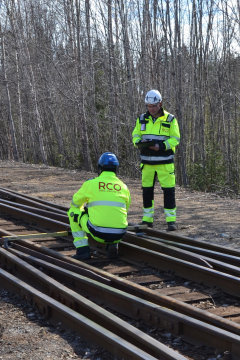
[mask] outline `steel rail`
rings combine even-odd
[[[180,246],[188,245],[194,248],[198,245],[201,250],[207,249],[218,252],[223,255],[229,254],[240,258],[240,251],[215,244],[207,243],[194,239],[190,237],[183,236],[175,233],[171,233],[149,228],[143,230],[147,235],[154,236],[160,241],[168,240],[172,241],[175,239],[176,244]],[[38,207],[40,203],[47,205],[54,209],[62,209],[65,215],[68,208],[63,206],[46,201],[35,197],[29,196],[25,194],[21,194],[21,199],[29,199],[33,200],[35,206]],[[15,191],[1,187],[0,186],[0,191],[1,189],[7,192],[15,194],[18,197],[19,193]],[[1,196],[0,199],[1,202]]]
[[[66,286],[56,280],[51,276],[57,272],[70,283],[75,280],[77,286],[84,289],[88,296],[93,292],[94,287],[99,287],[95,295],[98,299],[102,296],[103,298],[108,289],[108,295],[110,299],[111,287],[97,282],[86,277],[78,275],[55,266],[38,260],[41,267],[47,267],[51,275],[47,275],[17,256],[4,249],[0,249],[0,259],[5,268],[7,268],[14,275],[18,274],[21,280],[26,281],[31,286],[81,314],[88,314],[87,318],[108,330],[154,357],[159,358],[175,359],[175,357],[183,360],[183,356],[177,356],[175,351],[170,349],[145,333],[124,321],[119,318],[87,298]],[[132,302],[132,310],[136,302],[135,298]],[[120,296],[115,289],[116,297]],[[131,301],[130,296],[127,300]]]
[[[236,255],[231,255],[227,253],[220,252],[218,248],[218,251],[214,250],[206,249],[198,246],[194,246],[170,240],[167,240],[161,239],[157,237],[152,237],[148,235],[144,234],[146,235],[142,235],[147,239],[153,239],[158,242],[160,242],[164,244],[169,245],[187,250],[193,252],[202,256],[211,257],[209,258],[219,260],[225,263],[228,263],[232,265],[240,267],[240,251],[238,251],[238,256]]]
[[[20,214],[21,218],[28,219],[29,217],[33,219],[40,220],[38,219],[45,220],[51,223],[51,219],[50,221],[49,218],[45,217],[41,217],[36,214],[25,211],[26,210],[22,211],[19,209],[17,209],[12,206],[6,206],[5,208],[3,203],[2,207],[13,215]],[[189,252],[185,252],[180,250],[175,251],[174,252],[174,256],[179,256],[178,257],[186,259],[188,261],[192,261],[193,263],[197,263],[202,265],[211,267],[210,266],[206,261],[194,255]],[[69,227],[67,218],[65,224],[61,221],[61,225]],[[59,223],[55,223],[57,227]],[[0,209],[1,207],[1,202],[0,204]],[[130,234],[131,233],[128,234],[128,238]],[[177,251],[178,251],[178,255],[177,252]]]
[[[0,208],[6,214],[10,214],[17,217],[29,222],[29,218],[30,219],[40,222],[45,225],[48,223],[52,226],[54,225],[56,229],[60,226],[68,232],[70,230],[68,217],[57,213],[54,217],[54,212],[45,211],[43,210],[39,210],[38,208],[34,208],[19,204],[16,205],[12,202],[5,201],[0,199]],[[148,227],[145,225],[129,225],[128,228],[130,230],[135,230],[135,232],[141,231],[143,228],[144,230]],[[50,214],[49,218],[40,214],[46,215]]]
[[[15,203],[15,202],[3,199],[0,199],[0,202],[7,205],[24,210],[26,210],[26,211],[40,215],[42,215],[53,219],[61,221],[66,222],[68,221],[68,217],[67,214],[63,214],[55,211],[55,209],[53,209],[50,211],[43,208],[35,207],[27,205],[20,203]]]
[[[70,229],[69,225],[65,222],[60,221],[40,215],[24,210],[15,207],[10,205],[4,204],[0,199],[0,208],[3,214],[11,215],[17,217],[18,219],[22,219],[26,221],[30,222],[30,220],[39,222],[37,223],[43,225],[47,228],[58,230],[70,230]]]
[[[223,291],[236,297],[240,297],[240,278],[226,273],[199,265],[183,260],[147,249],[144,249],[139,246],[125,242],[119,247],[119,253],[125,260],[136,258],[138,262],[144,263],[157,269],[167,271],[172,271],[179,276],[197,283],[203,283],[209,286],[217,287]]]
[[[153,356],[162,356],[162,349],[156,341],[121,320],[85,298],[82,295],[86,294],[92,301],[101,303],[113,310],[135,319],[140,320],[149,325],[168,328],[175,335],[190,339],[190,333],[192,342],[199,342],[216,348],[222,351],[230,351],[234,357],[240,350],[240,336],[235,335],[226,331],[167,309],[156,305],[124,292],[115,289],[109,286],[87,278],[38,259],[22,254],[18,251],[14,251],[15,255],[8,254],[5,249],[0,250],[0,259],[9,270],[15,274],[21,274],[21,279],[27,279],[28,283],[37,285],[37,288],[62,303],[81,313],[88,313],[88,318],[95,321],[100,325],[129,341],[134,345],[149,353]],[[32,266],[27,264],[27,262],[32,263],[47,271],[47,276]],[[70,283],[75,291],[69,289],[62,285],[62,278],[65,283]],[[56,277],[61,279],[61,284],[54,280]],[[15,254],[28,261],[22,261]],[[81,295],[75,293],[76,289]],[[31,273],[31,279],[29,273]]]
[[[208,267],[222,272],[231,275],[240,277],[240,268],[238,267],[210,257],[211,256],[202,255],[200,256],[196,251],[195,253],[195,248],[192,247],[192,252],[186,250],[180,251],[181,247],[173,246],[170,242],[166,243],[161,242],[163,241],[155,237],[144,235],[143,234],[140,238],[130,232],[126,240],[124,239],[121,241],[133,244],[152,250],[156,251],[161,252],[168,255],[180,257],[181,259],[195,263],[204,266],[204,265]],[[191,258],[197,259],[200,261],[191,261]]]
[[[155,239],[158,241],[168,243],[168,240],[172,242],[175,238],[174,244],[178,247],[183,248],[186,250],[195,250],[195,252],[201,255],[205,255],[213,257],[218,260],[228,262],[233,265],[239,266],[240,251],[234,249],[230,249],[219,245],[207,243],[194,239],[176,234],[168,233],[158,230],[147,228],[142,235],[155,235]],[[69,208],[56,204],[24,194],[19,195],[19,193],[15,191],[0,187],[0,189],[4,190],[4,194],[9,194],[9,196],[15,195],[19,201],[26,199],[31,199],[35,207],[33,207],[33,211],[36,212],[38,211],[39,203],[48,206],[55,211],[61,209],[63,212],[64,219],[66,220],[66,225],[68,222],[66,212]],[[19,204],[15,202],[15,207]],[[14,201],[12,201],[12,205],[14,206]],[[207,249],[209,252],[206,253]],[[20,199],[17,197],[20,196]]]
[[[176,301],[174,299],[173,304],[176,304]],[[147,231],[145,230],[147,232],[148,232],[148,228]],[[189,238],[187,238],[188,239],[189,241]],[[188,304],[183,304],[186,305]],[[5,232],[5,234],[6,234],[6,233]],[[191,240],[192,239],[190,239],[190,240]],[[195,243],[195,240],[194,241]],[[202,243],[201,242],[201,244],[202,244]],[[225,248],[224,249],[225,251]],[[142,293],[142,295],[143,295],[143,294]],[[145,294],[145,296],[146,296],[146,295]],[[167,298],[167,297],[166,296],[166,298]]]
[[[21,246],[17,243],[12,244],[13,248],[25,253],[36,258],[41,259],[49,263],[54,264],[60,267],[78,274],[82,275],[82,269],[86,269],[99,275],[105,279],[110,280],[110,285],[115,288],[149,301],[157,305],[159,305],[181,313],[199,320],[226,330],[236,334],[240,336],[240,325],[200,309],[192,307],[192,306],[167,296],[162,295],[140,285],[131,282],[125,279],[120,278],[103,270],[99,269],[87,264],[68,257],[57,252],[30,242],[25,240],[26,241],[21,241]],[[97,281],[103,282],[101,279]]]
[[[166,240],[173,241],[174,238],[176,243],[180,247],[188,246],[192,246],[189,250],[196,249],[198,244],[199,251],[202,251],[204,256],[204,249],[208,249],[214,252],[218,253],[219,257],[218,260],[222,260],[221,256],[232,255],[233,259],[228,261],[232,264],[235,264],[231,261],[238,260],[238,256],[240,259],[240,251],[233,249],[214,244],[202,242],[202,241],[187,237],[177,234],[168,233],[163,231],[149,228],[148,228],[143,231],[147,234],[144,235],[153,235],[159,241],[163,242]],[[15,191],[1,187],[0,188],[7,193],[12,193],[16,195],[22,197],[19,199],[31,199],[36,207],[39,207],[39,203],[44,204],[50,207],[55,210],[60,208],[66,216],[66,212],[69,208],[56,204],[34,197],[23,194],[19,195],[19,193]],[[240,265],[237,261],[236,266]],[[236,256],[236,259],[233,258]],[[0,199],[1,202],[1,196]]]
[[[188,261],[208,268],[212,268],[212,267],[205,259],[194,253],[186,250],[179,249],[170,245],[165,245],[159,242],[153,240],[156,240],[151,238],[143,235],[139,236],[134,235],[132,232],[128,232],[124,238],[122,239],[122,243],[128,243],[136,245],[141,247],[147,249],[161,253],[163,253],[167,255],[179,258],[182,260]]]
[[[34,206],[38,208],[42,208],[50,211],[54,210],[60,212],[58,213],[66,214],[66,208],[63,206],[56,204],[51,203],[41,199],[32,197],[25,194],[19,194],[18,192],[0,187],[0,198],[2,198],[6,200],[10,200],[10,199],[14,200],[15,203],[19,203],[31,206]]]
[[[137,257],[138,261],[141,261],[160,270],[170,270],[185,278],[198,282],[203,282],[211,286],[217,286],[228,293],[235,296],[240,297],[240,278],[235,276],[223,273],[219,271],[203,267],[203,266],[171,256],[166,255],[149,249],[145,249],[137,245],[131,244],[127,242],[128,236],[131,240],[135,237],[127,233],[124,240],[120,243],[119,250],[119,255],[126,259],[133,259]],[[0,206],[7,207],[11,214],[19,216],[25,219],[25,220],[31,218],[38,222],[43,222],[43,224],[47,224],[55,229],[61,227],[62,230],[67,228],[67,224],[45,217],[16,209],[14,207],[5,205],[0,203]],[[144,241],[140,238],[136,237],[135,241]],[[180,258],[182,255],[181,250],[180,252]]]
[[[14,276],[10,273],[0,268],[0,282],[3,287],[9,290],[19,294],[23,297],[28,298],[30,302],[35,304],[40,312],[46,317],[51,319],[51,321],[57,323],[61,322],[65,327],[74,331],[88,340],[92,342],[93,341],[116,356],[123,356],[123,358],[134,360],[157,360],[160,358],[156,358],[136,347],[132,344],[113,333],[86,317],[37,290],[20,279]],[[178,357],[177,353],[172,357],[161,357],[165,360],[170,360],[178,359],[187,360],[183,357]]]
[[[176,250],[174,250],[175,257],[167,255],[148,249],[144,249],[137,245],[128,243],[128,238],[133,242],[143,242],[143,238],[135,237],[127,232],[124,239],[120,244],[119,249],[120,256],[126,259],[134,259],[137,255],[138,260],[146,263],[160,270],[170,270],[187,279],[197,282],[203,282],[208,285],[218,287],[224,291],[234,296],[240,297],[240,278],[236,276],[222,272],[218,270],[210,269],[181,259],[182,254],[180,250],[179,257],[176,259]],[[16,216],[29,220],[29,218],[38,222],[42,222],[46,227],[46,223],[55,230],[60,228],[62,230],[67,228],[68,224],[61,222],[28,212],[0,203],[0,208],[3,207],[7,211]],[[158,244],[154,244],[155,248]],[[95,242],[93,244],[95,247]]]
[[[149,228],[148,228],[143,232],[147,233],[145,234],[151,236],[158,238],[160,240],[164,239],[174,241],[180,244],[184,244],[193,246],[194,247],[199,247],[204,249],[208,249],[214,251],[218,251],[227,254],[235,256],[240,256],[240,252],[238,250],[207,242],[200,241],[193,238],[184,236],[174,233],[174,234],[167,232],[162,231]]]

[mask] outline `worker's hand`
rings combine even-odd
[[[150,146],[149,149],[156,151],[162,150],[166,150],[166,149],[165,145],[163,141],[161,141],[157,142],[154,146]]]
[[[150,146],[149,149],[151,150],[158,151],[159,149],[159,145],[157,142],[154,146]]]

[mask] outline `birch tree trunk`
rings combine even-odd
[[[237,193],[240,188],[239,172],[240,164],[240,127],[239,120],[240,108],[239,93],[240,89],[239,66],[239,1],[215,0],[195,0],[188,2],[181,0],[101,0],[93,2],[86,0],[35,1],[31,0],[6,0],[1,7],[1,21],[4,26],[1,35],[1,42],[0,97],[0,155],[9,159],[20,158],[25,161],[81,168],[88,170],[95,169],[98,156],[107,149],[117,153],[125,175],[140,176],[138,152],[134,150],[131,140],[131,135],[137,116],[145,111],[144,94],[150,88],[158,88],[163,96],[164,107],[177,117],[181,132],[181,142],[176,154],[177,181],[181,186],[189,184],[197,189],[210,191],[218,187],[228,188]]]
[[[118,124],[117,101],[117,94],[116,87],[114,81],[114,73],[116,64],[115,60],[114,49],[113,39],[112,20],[112,0],[107,0],[108,16],[108,50],[109,72],[108,80],[109,94],[109,115],[111,123],[112,133],[112,151],[118,155]]]
[[[25,154],[26,140],[24,134],[24,121],[22,111],[22,100],[20,84],[19,64],[19,55],[17,51],[16,52],[16,67],[17,85],[17,94],[19,113],[19,125],[20,131],[19,129],[20,135],[20,142],[21,152],[21,156],[23,163],[25,160]]]
[[[7,98],[8,113],[9,129],[10,137],[11,141],[9,144],[10,149],[11,149],[13,155],[13,159],[17,161],[19,160],[19,156],[16,138],[15,126],[12,114],[11,95],[10,95],[8,79],[7,71],[6,66],[6,62],[5,41],[5,36],[3,35],[1,23],[0,26],[1,41],[2,57],[2,62],[1,60],[2,65],[2,69],[4,82]]]
[[[85,111],[85,98],[83,82],[83,72],[82,61],[81,46],[80,37],[81,31],[80,2],[77,0],[75,0],[76,20],[76,42],[77,40],[76,47],[76,65],[77,81],[79,98],[77,101],[77,106],[79,113],[79,119],[81,130],[81,141],[80,139],[81,152],[83,159],[83,168],[91,172],[93,169],[92,163],[90,155],[89,139],[87,125],[87,117]]]
[[[100,153],[99,136],[98,116],[96,110],[96,94],[95,77],[94,66],[92,46],[91,31],[91,22],[90,24],[91,15],[90,0],[85,0],[85,17],[87,37],[87,57],[89,61],[88,78],[89,89],[88,93],[90,105],[89,110],[89,114],[91,118],[91,122],[93,122],[93,146],[95,158],[95,162],[96,164]]]

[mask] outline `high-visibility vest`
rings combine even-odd
[[[160,150],[158,151],[152,150],[146,147],[142,148],[140,154],[141,162],[144,164],[166,164],[173,163],[174,159],[175,147],[179,144],[180,140],[180,133],[178,123],[175,117],[171,114],[166,111],[163,111],[163,116],[158,117],[157,119],[153,119],[149,112],[146,113],[139,116],[137,119],[135,127],[132,133],[133,141],[134,146],[138,141],[147,140],[156,141],[156,143],[159,141],[164,141],[165,146],[167,150]]]
[[[127,186],[118,178],[114,172],[107,171],[103,171],[98,177],[85,181],[82,186],[73,196],[71,206],[83,208],[84,204],[88,210],[89,220],[88,225],[92,233],[104,230],[105,227],[105,233],[111,232],[110,227],[116,230],[112,232],[115,234],[122,235],[119,233],[124,233],[128,224],[127,219],[127,214],[131,201],[130,193]]]

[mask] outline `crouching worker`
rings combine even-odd
[[[117,158],[113,153],[105,152],[100,157],[98,163],[98,177],[85,181],[79,190],[73,196],[71,206],[68,212],[72,234],[74,239],[73,243],[76,248],[76,253],[73,257],[79,260],[85,260],[90,258],[90,251],[87,234],[90,234],[93,239],[101,243],[106,244],[107,253],[109,258],[115,258],[118,254],[118,244],[125,233],[128,225],[127,218],[127,214],[131,200],[130,193],[127,187],[116,175],[119,166],[119,162]]]

